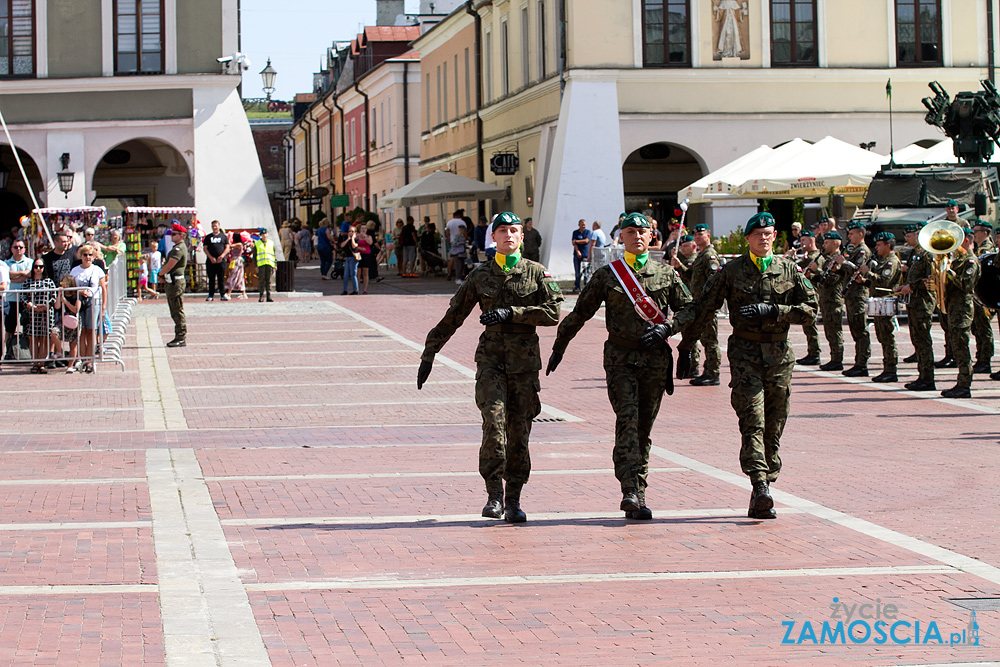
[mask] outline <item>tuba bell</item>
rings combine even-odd
[[[946,313],[944,300],[946,273],[945,266],[948,255],[963,243],[965,236],[963,228],[954,222],[944,219],[940,219],[926,225],[918,234],[918,244],[929,253],[936,256],[932,265],[931,290],[935,293],[938,306],[941,313]]]

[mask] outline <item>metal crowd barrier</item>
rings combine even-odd
[[[132,318],[132,310],[137,302],[135,298],[128,297],[127,290],[127,282],[128,274],[125,256],[119,255],[108,269],[107,283],[108,291],[107,334],[100,346],[100,361],[114,362],[120,365],[123,371],[126,367],[121,357],[127,328]]]
[[[79,313],[84,293],[90,289],[86,287],[56,288],[43,289],[9,289],[0,293],[7,295],[7,312],[0,311],[0,326],[4,339],[1,364],[5,366],[27,364],[36,366],[64,360],[67,366],[80,362],[84,369],[88,365],[96,369],[95,363],[102,360],[103,351],[99,336],[104,318],[101,289],[97,289],[92,301],[90,310],[94,328],[85,329]],[[29,336],[33,326],[32,318],[38,317],[34,311],[26,309],[20,297],[24,294],[32,294],[32,300],[39,299],[46,304],[58,301],[59,294],[76,292],[77,313],[72,312],[62,305],[58,308],[49,308],[45,336]],[[76,332],[76,356],[68,355],[70,343],[67,339],[74,337],[69,332]],[[85,335],[90,335],[90,355],[81,355]],[[55,345],[62,356],[50,357],[50,351]],[[69,315],[76,319],[76,325],[71,328],[66,323]],[[45,343],[36,343],[38,338],[43,338]],[[38,355],[36,347],[41,347],[42,352]],[[7,332],[9,326],[13,331]]]

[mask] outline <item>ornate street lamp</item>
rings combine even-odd
[[[58,172],[57,174],[60,190],[64,193],[64,197],[68,199],[68,194],[73,188],[74,179],[75,173],[68,171],[68,167],[70,160],[70,155],[68,152],[62,154],[60,158],[60,162],[62,166],[62,171]]]
[[[260,73],[263,84],[263,90],[266,95],[266,100],[269,102],[273,93],[275,92],[274,84],[277,73],[275,69],[271,65],[270,59],[268,58],[266,66]]]

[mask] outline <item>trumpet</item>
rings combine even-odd
[[[931,289],[935,294],[938,306],[941,312],[946,314],[946,309],[944,301],[944,293],[947,276],[946,264],[948,255],[961,245],[964,239],[964,232],[958,224],[945,219],[941,219],[928,224],[918,233],[918,244],[929,253],[935,255],[931,278]]]

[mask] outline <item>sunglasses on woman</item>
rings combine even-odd
[[[32,266],[33,269],[45,269],[44,264],[37,264]]]

